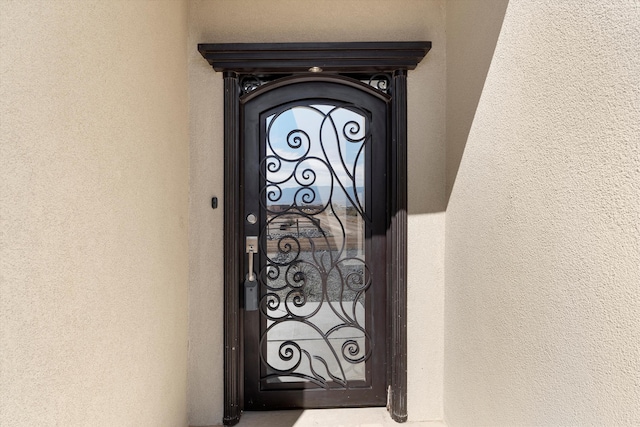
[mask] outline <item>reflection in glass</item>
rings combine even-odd
[[[368,219],[365,200],[366,154],[370,139],[366,112],[351,105],[314,105],[293,107],[265,118],[266,150],[261,169],[264,185],[260,197],[267,215],[262,234],[266,253],[261,275],[264,290],[260,310],[267,320],[261,343],[264,379],[271,383],[280,382],[304,381],[323,387],[348,387],[348,382],[365,379],[365,366],[370,354],[369,335],[365,327],[366,292],[370,285],[370,276],[365,253],[365,242]]]

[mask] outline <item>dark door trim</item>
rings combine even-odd
[[[256,260],[258,275],[260,309],[244,312],[244,410],[299,408],[385,406],[387,402],[387,364],[389,340],[387,313],[387,238],[389,205],[387,196],[391,111],[390,96],[354,79],[322,73],[311,73],[278,79],[240,97],[242,130],[240,141],[244,163],[244,210],[239,217],[244,218],[251,212],[258,216],[254,225],[243,221],[245,235],[258,235],[260,250]],[[341,189],[357,183],[355,169],[351,181],[332,171],[331,191],[324,194],[296,179],[267,184],[276,177],[269,174],[271,166],[286,168],[296,162],[287,157],[287,148],[295,148],[277,140],[290,132],[311,132],[314,124],[289,123],[286,114],[296,109],[309,120],[325,118],[315,123],[326,130],[331,127],[322,125],[328,120],[341,129],[352,120],[362,119],[362,133],[349,140],[363,151],[360,199],[341,201]],[[330,337],[315,329],[316,346],[308,346],[308,340],[290,331],[288,346],[297,356],[272,358],[267,351],[268,330],[274,327],[282,332],[292,325],[318,326],[323,317],[317,312],[304,319],[295,315],[297,304],[289,296],[295,292],[295,274],[279,283],[280,274],[286,277],[291,268],[296,272],[296,260],[303,257],[309,256],[302,265],[315,268],[302,287],[320,285],[327,291],[341,287],[347,294],[330,298],[328,294],[320,299],[319,307],[338,310],[346,304],[355,310],[356,302],[348,302],[350,285],[344,280],[351,270],[351,279],[357,288],[356,272],[341,261],[358,261],[369,273],[362,272],[362,319],[351,318],[346,312],[329,317],[332,333],[340,329],[362,334],[360,343],[348,356],[344,351],[349,340],[336,345],[334,358],[317,342]],[[335,141],[323,131],[299,146],[318,149],[314,154],[298,152],[300,164],[320,178],[326,170],[319,163],[300,161],[321,158],[325,145],[330,152],[331,144],[341,140],[336,127]],[[268,256],[268,224],[280,224],[283,218],[297,218],[304,223],[315,218],[314,230],[333,237],[302,237],[295,231],[277,231],[272,236],[272,253]],[[358,233],[347,225],[348,219],[333,211],[334,205],[338,210],[341,203],[354,208],[354,217],[360,218],[366,238],[358,246],[351,241],[352,248],[364,251],[359,255],[346,253],[350,245],[346,236]],[[305,204],[302,196],[289,201],[284,193],[276,194],[273,184],[294,183],[327,208],[320,209],[311,202],[306,211],[298,209],[298,203]],[[322,373],[308,372],[284,361],[297,360],[298,350],[302,361],[306,352],[309,364],[322,369],[322,363],[333,360],[338,366]],[[273,308],[267,301],[275,302],[276,290],[267,287],[284,285],[289,294]],[[344,369],[362,369],[360,378],[348,378]],[[329,232],[331,225],[343,225],[343,240],[340,244],[339,233]],[[345,168],[355,167],[346,152],[340,153]],[[278,273],[271,280],[265,266],[271,264]],[[328,264],[321,260],[325,250],[332,254]],[[326,161],[339,170],[339,161],[324,157]],[[324,284],[321,276],[331,271],[341,271],[340,275],[326,275]],[[303,381],[293,381],[289,374],[305,376]],[[290,316],[281,317],[277,310],[284,307]],[[266,121],[269,116],[273,117],[274,130]],[[329,111],[316,110],[319,104],[328,107]],[[293,248],[285,249],[279,243],[293,244]],[[309,307],[305,298],[298,307]],[[274,373],[277,366],[284,371]],[[363,210],[355,213],[357,205]],[[348,120],[343,115],[351,113]]]
[[[312,70],[346,74],[356,77],[384,73],[390,75],[388,91],[392,106],[391,127],[389,197],[390,208],[387,231],[388,257],[388,317],[391,321],[388,338],[390,367],[386,370],[390,393],[388,408],[393,419],[399,422],[407,421],[407,274],[407,70],[414,69],[431,47],[431,42],[368,42],[360,43],[211,44],[200,44],[197,49],[215,70],[224,72],[224,160],[225,168],[224,199],[224,318],[225,325],[224,346],[224,425],[238,424],[241,415],[243,398],[242,316],[240,310],[240,285],[242,281],[239,241],[238,237],[242,231],[239,219],[241,192],[240,112],[241,78],[246,74],[258,75],[257,79],[272,79],[276,76],[295,75]]]

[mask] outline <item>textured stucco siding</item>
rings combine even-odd
[[[0,6],[0,202],[1,206],[0,287],[0,426],[122,426],[129,425],[186,426],[188,247],[188,172],[187,1],[0,1]]]
[[[444,1],[402,1],[402,8],[389,1],[335,0],[312,3],[290,0],[268,1],[268,7],[258,8],[256,1],[207,1],[193,0],[190,7],[190,93],[191,167],[190,255],[190,289],[189,418],[192,425],[218,424],[222,419],[223,351],[223,260],[222,253],[223,209],[210,210],[211,195],[223,196],[223,98],[222,75],[214,72],[196,50],[197,43],[226,42],[300,42],[323,41],[333,42],[360,41],[432,40],[433,48],[416,70],[409,73],[409,308],[409,379],[408,408],[410,420],[442,419],[443,298],[445,159],[444,141],[445,89]]]
[[[329,0],[323,1],[141,0],[0,0],[0,425],[135,425],[174,426],[218,424],[222,418],[222,264],[223,207],[210,209],[210,196],[223,197],[223,81],[196,52],[198,42],[262,42],[432,40],[433,49],[409,78],[409,421],[443,419],[451,426],[640,425],[640,105],[640,3],[635,0],[402,0]]]
[[[446,215],[445,368],[445,418],[449,426],[595,425],[628,426],[640,424],[640,60],[640,4],[636,1],[510,1],[450,197]],[[473,0],[467,0],[467,9],[448,7],[448,52],[477,37],[478,23],[485,20],[483,9],[475,8]],[[475,72],[463,56],[448,63],[450,79],[456,78],[452,67]]]

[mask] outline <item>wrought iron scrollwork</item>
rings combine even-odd
[[[352,104],[330,105],[296,105],[266,118],[266,153],[260,167],[262,187],[259,201],[267,215],[262,227],[261,239],[263,262],[259,277],[264,289],[259,308],[267,326],[261,336],[260,357],[265,368],[262,380],[304,381],[326,388],[348,388],[351,380],[364,380],[364,365],[371,355],[372,347],[370,334],[365,325],[364,309],[366,294],[371,285],[371,273],[364,254],[364,229],[372,223],[366,205],[364,188],[367,149],[371,142],[369,112]]]
[[[370,77],[366,83],[380,91],[385,93],[389,93],[391,85],[391,76],[388,74],[375,74]]]
[[[257,89],[267,83],[286,76],[280,75],[264,75],[244,74],[239,78],[240,94],[244,95]],[[363,78],[363,76],[359,76],[358,78],[361,82],[366,84],[381,92],[389,94],[391,89],[391,75],[384,73],[379,73],[377,74],[372,74]]]
[[[263,79],[258,76],[254,75],[243,75],[239,80],[240,91],[241,95],[247,94],[258,88],[268,81],[268,80]]]

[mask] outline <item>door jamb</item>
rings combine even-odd
[[[198,44],[199,51],[215,70],[223,72],[224,84],[224,320],[224,425],[236,425],[240,420],[243,397],[242,319],[239,300],[242,277],[239,258],[240,208],[240,94],[239,73],[273,73],[277,74],[306,72],[320,63],[324,71],[358,73],[391,73],[391,109],[390,186],[389,190],[390,204],[389,222],[387,230],[388,262],[387,284],[388,288],[389,341],[391,345],[389,350],[387,380],[390,390],[388,409],[396,422],[407,421],[407,71],[415,68],[431,47],[431,42],[366,42],[362,43],[290,43],[268,44]]]

